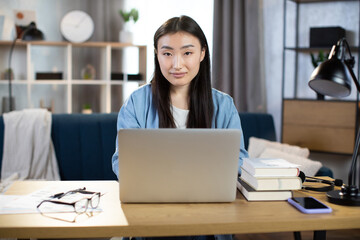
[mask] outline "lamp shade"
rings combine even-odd
[[[33,22],[31,22],[29,26],[27,28],[23,33],[21,36],[21,39],[27,41],[33,41],[40,40],[44,40],[44,34],[38,29],[37,28],[35,23]]]
[[[313,72],[310,78],[309,85],[313,90],[321,94],[333,97],[344,97],[348,96],[351,92],[351,81],[352,77],[348,68],[344,62],[335,57],[334,57],[320,64]]]

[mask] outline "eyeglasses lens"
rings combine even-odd
[[[75,211],[78,213],[83,213],[87,210],[88,204],[88,199],[82,199],[75,203]]]
[[[101,194],[97,193],[93,195],[90,201],[91,207],[93,208],[97,208],[99,204],[100,200],[100,195]]]

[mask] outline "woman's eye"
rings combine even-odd
[[[163,53],[164,56],[171,56],[171,53],[167,52]]]
[[[185,52],[186,57],[187,56],[192,54],[192,52]]]

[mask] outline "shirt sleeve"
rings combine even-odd
[[[117,123],[117,132],[121,129],[130,128],[140,128],[140,125],[136,116],[133,98],[133,96],[130,96],[130,97],[124,104],[121,108],[118,114]],[[112,157],[112,168],[117,177],[119,177],[119,173],[118,152],[118,138],[116,135],[115,150],[115,151]]]
[[[238,164],[239,168],[238,169],[238,173],[241,174],[241,167],[243,163],[243,158],[248,158],[248,153],[245,149],[244,139],[243,135],[243,131],[241,126],[241,122],[238,111],[237,110],[234,104],[232,102],[231,111],[230,110],[231,114],[229,121],[226,128],[233,129],[239,129],[241,132],[240,150],[239,155],[239,160]]]

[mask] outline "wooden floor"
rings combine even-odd
[[[245,234],[235,235],[235,236],[234,240],[259,240],[257,239],[266,240],[294,240],[294,236],[293,233],[289,233],[288,232],[284,233],[278,233],[256,234]],[[360,229],[354,229],[356,230],[327,231],[326,234],[327,240],[359,240],[360,238]],[[313,238],[313,232],[308,231],[310,232],[301,232],[301,240],[312,240]]]

